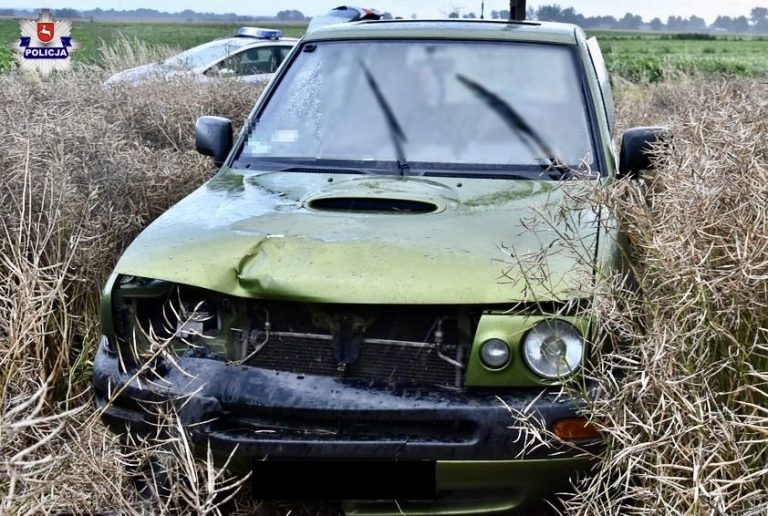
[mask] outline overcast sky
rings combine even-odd
[[[689,16],[695,14],[711,22],[719,14],[734,16],[749,15],[750,9],[757,6],[768,7],[768,0],[543,0],[529,0],[528,5],[534,8],[539,5],[556,3],[564,7],[572,6],[579,12],[589,16],[604,14],[620,17],[629,12],[640,15],[647,21],[656,16],[666,20],[669,15]],[[228,0],[216,2],[203,0],[48,0],[43,7],[56,8],[71,7],[77,9],[109,8],[122,9],[148,8],[172,12],[188,9],[204,12],[233,12],[244,15],[274,15],[278,10],[297,9],[309,16],[319,14],[345,2],[341,0],[274,0]],[[422,17],[442,17],[455,8],[465,12],[473,11],[479,15],[481,0],[355,0],[350,5],[364,5],[405,17],[409,17],[414,13]],[[508,0],[486,0],[486,12],[508,8]],[[0,0],[0,7],[30,8],[30,3],[17,0]]]

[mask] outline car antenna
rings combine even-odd
[[[511,21],[523,21],[526,19],[527,9],[527,0],[510,0],[509,19]]]

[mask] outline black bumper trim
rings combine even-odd
[[[536,420],[547,429],[558,419],[576,417],[576,401],[560,396],[557,388],[518,388],[502,390],[445,390],[287,373],[197,358],[180,358],[178,363],[185,373],[171,367],[160,381],[138,380],[120,371],[117,359],[100,349],[94,363],[94,380],[98,403],[105,408],[102,418],[116,433],[156,434],[150,415],[141,409],[142,402],[173,401],[193,443],[210,447],[220,455],[228,455],[236,446],[238,459],[288,458],[293,459],[426,460],[505,460],[576,456],[577,449],[552,443],[548,446],[535,446],[517,416],[531,407]],[[122,392],[112,405],[107,406],[107,392]]]

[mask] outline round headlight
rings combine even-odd
[[[538,376],[548,379],[562,378],[572,374],[581,366],[584,348],[583,338],[577,329],[564,321],[555,319],[540,322],[527,333],[522,344],[523,357],[528,367]]]
[[[483,364],[489,368],[494,369],[500,369],[509,363],[510,359],[510,349],[506,342],[499,339],[491,339],[482,343],[480,350],[480,358]]]

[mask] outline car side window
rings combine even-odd
[[[261,46],[256,48],[250,48],[236,53],[222,60],[207,70],[205,74],[210,76],[219,75],[245,76],[274,73],[293,48],[290,46]]]
[[[292,49],[293,47],[288,46],[285,46],[281,47],[277,47],[276,51],[278,55],[278,66],[283,62],[288,55]]]
[[[244,76],[273,73],[277,68],[281,61],[279,53],[277,53],[277,47],[266,47],[250,48],[232,55],[224,59],[205,72],[209,75],[225,73],[223,74],[238,76]]]
[[[278,51],[278,47],[264,46],[265,47],[252,48],[242,52],[243,56],[241,64],[242,72],[237,75],[253,75],[274,73],[278,67],[281,61],[280,56]]]
[[[241,71],[242,69],[242,63],[244,52],[238,52],[227,57],[214,65],[206,71],[206,75],[214,75],[218,74],[227,75],[242,75]]]

